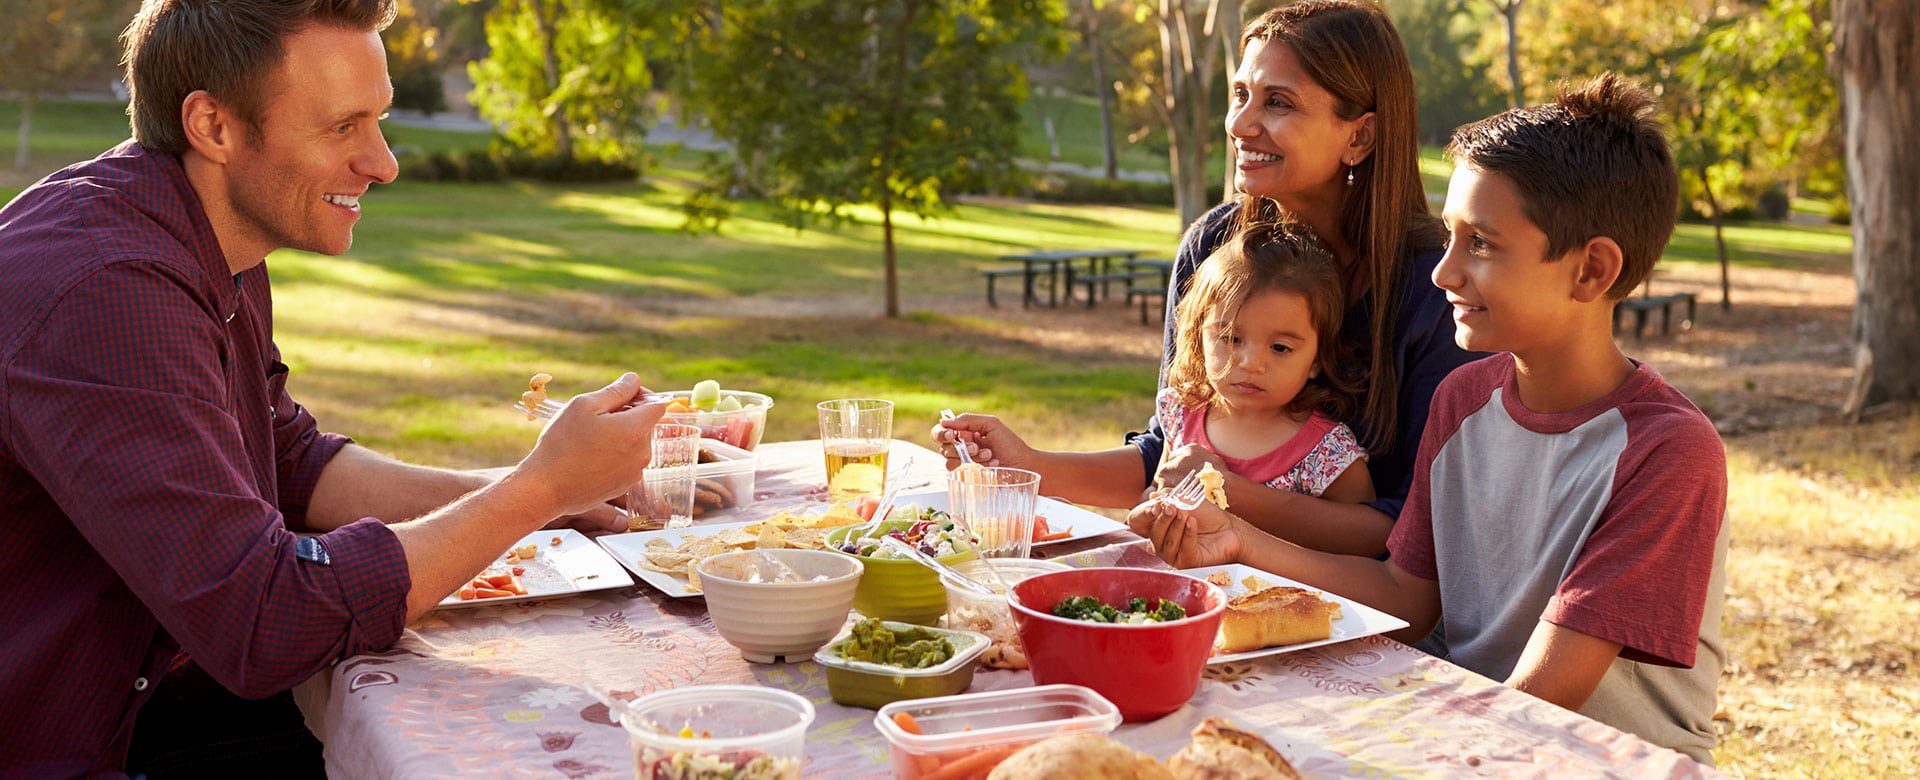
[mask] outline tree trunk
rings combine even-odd
[[[1215,18],[1211,33],[1221,39],[1226,82],[1230,85],[1238,69],[1239,37],[1244,24],[1239,0],[1218,0],[1214,9],[1220,14]],[[1224,159],[1222,193],[1223,199],[1230,198],[1235,191],[1237,159],[1237,149],[1231,142],[1223,143]]]
[[[548,98],[560,88],[555,21],[559,11],[559,0],[530,0],[533,4],[536,25],[540,34]],[[552,106],[550,115],[556,139],[556,154],[562,159],[572,159],[573,155],[571,135],[564,106]]]
[[[1857,420],[1871,408],[1885,403],[1920,401],[1920,152],[1911,142],[1920,132],[1920,92],[1911,87],[1911,66],[1920,59],[1920,18],[1904,0],[1834,0],[1833,9],[1835,37],[1834,66],[1838,76],[1854,240],[1853,261],[1858,294],[1853,320],[1856,355],[1855,381],[1846,401],[1845,414]]]
[[[30,135],[33,110],[37,101],[37,90],[27,89],[22,96],[21,109],[21,118],[18,133],[16,157],[14,167],[23,170],[29,167],[30,159]]]
[[[1111,106],[1113,85],[1108,83],[1104,75],[1103,50],[1100,40],[1097,13],[1092,0],[1084,0],[1087,17],[1087,41],[1090,53],[1095,91],[1099,99],[1102,141],[1104,149],[1105,178],[1109,180],[1117,179],[1117,157],[1112,125],[1112,110]]]
[[[894,227],[891,218],[891,191],[883,190],[880,206],[883,221],[885,296],[885,317],[896,318],[900,316],[900,309],[898,293],[896,247],[894,237]]]
[[[1709,206],[1710,216],[1717,246],[1721,277],[1721,307],[1723,312],[1730,311],[1729,255],[1723,233],[1723,217],[1722,208],[1711,188],[1708,169],[1704,165],[1696,168],[1696,173],[1700,180]]]
[[[905,96],[911,26],[918,10],[919,2],[908,2],[899,27],[895,56],[896,71],[885,117],[888,130],[878,157],[878,180],[883,224],[885,317],[896,318],[900,315],[897,276],[897,259],[891,215],[894,196],[891,183],[895,151],[895,140],[901,131],[898,124],[900,109]],[[876,45],[878,31],[876,26]]]
[[[1504,17],[1507,41],[1507,68],[1511,86],[1510,95],[1510,109],[1524,106],[1523,87],[1519,66],[1518,53],[1517,22],[1522,0],[1496,0],[1495,5]]]
[[[1216,53],[1209,40],[1194,35],[1184,0],[1161,0],[1159,14],[1163,77],[1167,92],[1163,97],[1163,115],[1167,120],[1170,144],[1170,171],[1182,231],[1208,210],[1205,163],[1207,139],[1218,129],[1210,126],[1212,58]]]

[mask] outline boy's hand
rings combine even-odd
[[[1171,488],[1178,485],[1189,473],[1197,471],[1205,464],[1212,464],[1215,469],[1224,473],[1229,473],[1228,467],[1218,455],[1196,444],[1189,444],[1170,451],[1162,460],[1155,479],[1157,486],[1164,488]]]
[[[1230,513],[1208,502],[1203,502],[1192,511],[1183,511],[1156,499],[1136,508],[1129,516],[1129,526],[1134,527],[1136,523],[1150,524],[1144,535],[1153,543],[1156,554],[1176,568],[1188,568],[1239,562],[1243,548],[1241,534],[1247,527]]]
[[[940,452],[947,460],[946,465],[950,471],[961,465],[953,443],[957,439],[967,442],[970,459],[983,466],[1001,466],[1032,469],[1034,450],[996,416],[969,413],[936,423],[929,432]]]

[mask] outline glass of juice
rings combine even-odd
[[[825,456],[827,487],[832,501],[857,502],[861,497],[882,495],[885,490],[893,408],[892,401],[874,399],[841,399],[822,402],[818,405],[821,435]]]

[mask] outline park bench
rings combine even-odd
[[[997,303],[995,295],[995,283],[999,278],[1013,276],[1024,277],[1023,296],[1023,305],[1030,307],[1033,299],[1032,292],[1032,279],[1027,268],[1023,267],[984,269],[979,272],[985,277],[987,299],[990,307],[997,308]],[[1049,285],[1053,284],[1049,278]]]
[[[1149,269],[1138,269],[1090,275],[1076,275],[1071,283],[1075,285],[1082,285],[1086,288],[1087,308],[1093,308],[1096,301],[1096,288],[1102,298],[1108,297],[1108,285],[1116,282],[1128,285],[1130,290],[1136,281],[1148,279],[1159,280],[1164,279],[1160,271]],[[1130,291],[1126,300],[1130,303],[1133,297]]]
[[[1653,296],[1648,288],[1643,287],[1642,296],[1621,301],[1614,310],[1612,327],[1616,333],[1620,330],[1623,313],[1631,312],[1634,318],[1634,333],[1636,341],[1642,339],[1652,311],[1658,309],[1661,314],[1661,333],[1666,336],[1670,331],[1673,306],[1684,302],[1686,314],[1682,324],[1683,329],[1690,329],[1694,323],[1696,308],[1696,296],[1692,293],[1684,292]]]

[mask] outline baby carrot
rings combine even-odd
[[[937,771],[923,776],[921,780],[959,780],[976,777],[984,778],[992,768],[1010,756],[1019,746],[1002,746],[985,750],[972,754],[948,764]]]
[[[897,713],[892,717],[898,727],[910,734],[921,735],[925,733],[914,718],[907,712],[902,711]]]

